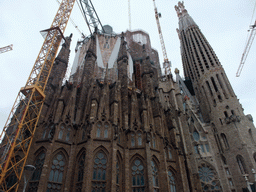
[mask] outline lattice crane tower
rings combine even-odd
[[[0,151],[1,155],[0,160],[0,190],[6,191],[17,191],[22,175],[32,141],[44,102],[45,96],[44,92],[58,49],[66,27],[75,2],[75,0],[63,0],[59,8],[50,28],[46,30],[47,35],[40,51],[30,74],[25,86],[21,88],[15,101],[0,137],[2,142],[0,146]],[[9,188],[6,183],[8,176],[15,174],[16,182]],[[18,152],[23,155],[21,159],[15,159],[15,157]]]
[[[170,66],[171,68],[171,63],[168,59],[166,50],[164,41],[162,32],[160,24],[159,17],[161,17],[161,16],[160,12],[159,14],[156,7],[155,0],[153,0],[155,13],[156,23],[157,23],[158,31],[160,39],[160,41],[162,49],[164,61],[163,66],[165,69],[165,75],[170,74],[171,71]]]

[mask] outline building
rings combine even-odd
[[[243,115],[243,110],[225,74],[224,70],[210,45],[181,2],[175,7],[179,20],[179,28],[178,33],[181,44],[181,51],[185,80],[180,77],[179,71],[175,69],[176,79],[170,74],[162,77],[157,51],[151,48],[149,35],[142,31],[129,31],[116,35],[110,26],[105,26],[105,33],[96,32],[91,36],[78,43],[70,80],[63,83],[69,57],[71,37],[67,37],[55,62],[49,79],[46,91],[46,99],[27,163],[34,165],[36,169],[26,191],[32,192],[37,191],[57,192],[64,191],[101,192],[118,191],[149,192],[226,191],[242,191],[246,186],[244,175],[248,177],[250,182],[254,182],[254,176],[251,170],[256,164],[255,129],[251,115]]]

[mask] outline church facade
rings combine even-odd
[[[63,83],[69,59],[71,37],[67,37],[55,61],[46,90],[46,98],[37,130],[34,137],[27,163],[36,167],[26,190],[30,192],[72,192],[180,192],[239,192],[247,186],[245,176],[249,182],[254,182],[254,176],[252,170],[256,168],[256,133],[251,115],[245,115],[221,64],[209,43],[196,24],[187,12],[183,3],[179,2],[175,7],[179,20],[179,29],[177,30],[181,45],[181,56],[183,64],[185,79],[181,79],[178,68],[174,74],[162,75],[157,51],[151,48],[149,35],[143,31],[127,31],[121,34],[115,34],[110,26],[105,26],[105,33],[97,31],[77,44],[76,55],[69,80]],[[20,192],[23,187],[21,183]]]

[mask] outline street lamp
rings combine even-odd
[[[27,184],[30,178],[34,172],[36,168],[34,167],[36,166],[30,165],[25,165],[24,170],[24,183],[23,192],[25,192]]]

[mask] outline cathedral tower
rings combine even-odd
[[[202,122],[209,126],[207,130],[209,141],[217,150],[213,152],[212,156],[215,158],[218,172],[222,185],[224,191],[241,191],[245,184],[244,175],[249,174],[250,181],[254,180],[251,169],[255,168],[255,154],[256,150],[255,141],[255,128],[252,119],[250,115],[245,116],[242,108],[236,96],[221,64],[211,46],[201,31],[198,26],[190,16],[185,8],[183,3],[179,2],[175,7],[179,20],[179,28],[177,30],[181,45],[181,55],[183,64],[183,68],[186,82],[192,82],[192,85],[186,87],[191,89],[193,86],[193,91],[190,91],[191,95],[194,95],[199,102],[199,112],[202,117]],[[200,143],[199,136],[205,137],[199,134],[200,131],[195,129],[191,131],[195,139]],[[208,192],[208,185],[212,179],[204,183],[203,190]],[[199,146],[199,150],[206,150],[203,148]],[[200,178],[202,182],[203,176]]]

